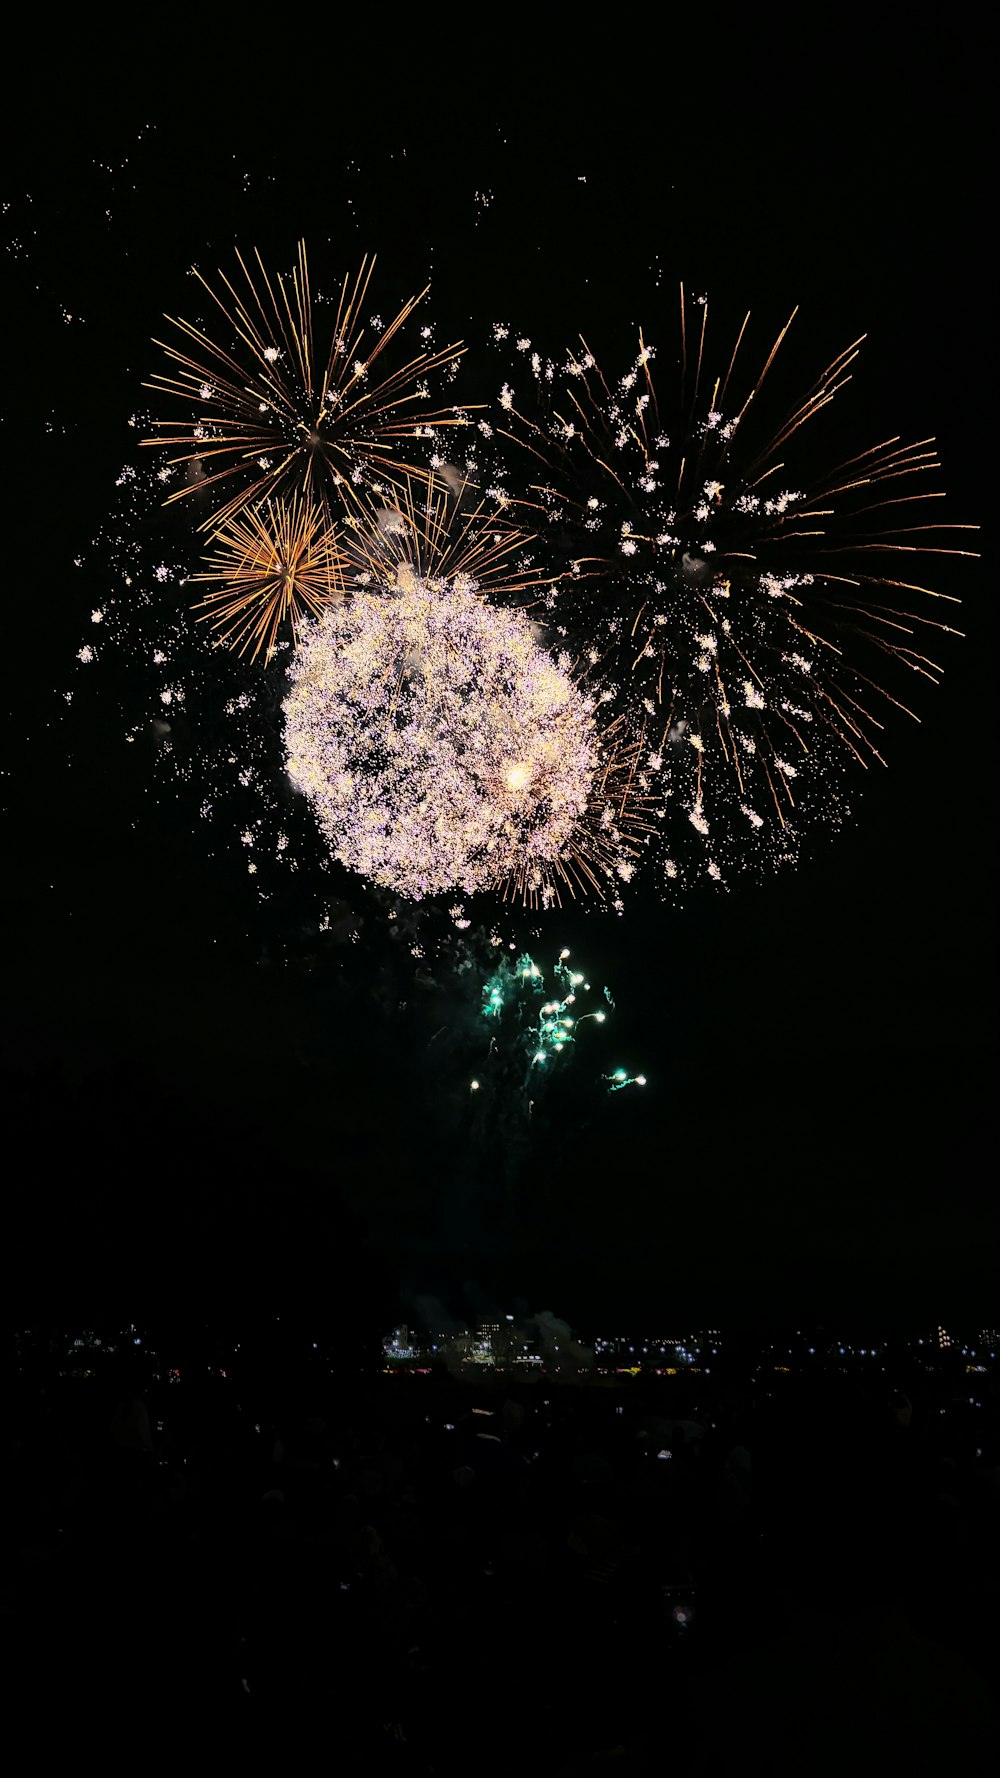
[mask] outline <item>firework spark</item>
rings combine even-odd
[[[192,577],[193,581],[223,583],[199,601],[200,621],[209,621],[219,633],[219,642],[242,655],[250,648],[254,660],[263,647],[270,656],[283,623],[288,623],[296,640],[305,614],[318,617],[322,610],[343,596],[346,559],[338,547],[335,533],[322,511],[295,497],[288,501],[267,502],[261,510],[245,510],[231,517],[216,531],[208,568]]]
[[[570,632],[589,633],[618,664],[621,693],[654,733],[653,753],[690,831],[704,842],[698,868],[720,878],[719,858],[738,867],[749,855],[791,856],[797,822],[808,807],[835,814],[842,764],[881,762],[883,718],[895,706],[913,715],[892,669],[934,681],[942,670],[926,651],[930,632],[956,633],[939,615],[950,596],[911,580],[913,557],[974,553],[955,547],[955,533],[976,528],[935,522],[928,515],[941,494],[922,483],[938,466],[931,439],[908,445],[889,438],[797,488],[782,455],[843,387],[861,341],[837,355],[806,394],[762,433],[756,426],[764,386],[791,322],[782,329],[759,373],[735,392],[747,316],[722,375],[705,375],[707,303],[690,304],[682,290],[680,371],[668,401],[657,393],[650,366],[656,351],[640,336],[637,357],[617,380],[607,380],[584,342],[560,363],[542,359],[523,338],[522,400],[508,382],[501,391],[502,436],[517,445],[532,478],[520,506],[547,525],[551,544],[574,558],[562,608]]]
[[[571,1057],[582,1026],[589,1021],[602,1025],[608,1016],[602,1007],[588,1011],[591,986],[584,972],[571,966],[569,948],[564,948],[554,966],[556,996],[546,998],[544,974],[527,951],[513,960],[503,956],[495,963],[482,987],[482,1013],[490,1033],[489,1048],[470,1083],[470,1091],[514,1081],[520,1089],[537,1094],[543,1078]]]
[[[349,517],[342,547],[355,563],[354,583],[362,588],[423,582],[445,595],[448,591],[475,592],[497,604],[530,608],[548,600],[560,575],[537,562],[532,557],[533,536],[509,521],[484,497],[469,505],[470,486],[462,477],[450,481],[446,491],[431,491],[430,499],[418,501],[412,482],[399,490],[374,487],[373,500],[362,505],[360,517]]]
[[[447,891],[496,890],[534,907],[560,901],[561,893],[614,892],[631,877],[648,828],[649,780],[641,769],[641,743],[628,738],[621,719],[601,728],[595,701],[574,681],[568,660],[555,660],[537,641],[523,613],[493,609],[468,586],[420,578],[411,570],[399,574],[394,589],[356,592],[346,604],[329,609],[305,637],[291,667],[292,691],[285,704],[287,768],[293,780],[309,797],[332,849],[341,862],[381,886],[413,900]]]
[[[194,275],[220,312],[225,329],[219,341],[188,320],[165,317],[182,337],[182,345],[157,340],[175,369],[154,376],[146,386],[166,397],[182,418],[154,422],[155,435],[142,444],[176,451],[168,462],[196,464],[208,472],[168,496],[167,504],[214,485],[227,496],[226,503],[202,528],[220,524],[246,505],[294,491],[313,502],[353,509],[358,490],[372,475],[387,480],[426,473],[413,460],[416,440],[468,422],[458,408],[429,410],[429,378],[455,365],[464,348],[456,343],[434,351],[425,343],[390,370],[382,359],[428,291],[409,299],[390,322],[361,320],[375,261],[365,258],[356,277],[343,279],[327,355],[316,358],[312,299],[305,246],[299,243],[297,265],[289,278],[270,276],[256,251],[255,265],[236,255],[242,277],[234,283],[220,270],[221,296],[195,267]]]

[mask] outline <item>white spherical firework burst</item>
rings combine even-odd
[[[394,588],[356,594],[345,605],[328,610],[308,632],[291,667],[292,690],[284,705],[287,767],[293,782],[308,795],[333,853],[342,863],[379,885],[412,900],[447,891],[512,890],[536,905],[558,898],[559,885],[603,888],[601,880],[630,875],[630,812],[615,788],[632,782],[635,763],[606,743],[595,720],[595,702],[576,685],[566,661],[556,661],[536,640],[525,615],[488,606],[465,580],[426,579],[402,567]]]

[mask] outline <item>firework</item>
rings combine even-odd
[[[429,498],[418,500],[412,482],[397,490],[374,487],[371,500],[360,504],[360,515],[348,518],[342,548],[354,563],[353,584],[362,589],[411,584],[422,581],[445,596],[451,591],[472,592],[488,597],[492,603],[528,609],[546,602],[558,581],[558,574],[532,560],[533,536],[511,522],[483,497],[471,503],[469,485],[462,477],[450,478],[446,491],[431,490]]]
[[[643,1074],[629,1075],[625,1068],[619,1067],[604,1077],[608,1084],[608,1092],[617,1092],[633,1084],[643,1086],[647,1084],[646,1078]]]
[[[974,528],[934,522],[929,515],[941,494],[923,485],[937,463],[930,439],[907,446],[892,437],[798,487],[782,456],[846,383],[860,340],[838,355],[803,398],[763,431],[757,424],[763,388],[789,328],[783,328],[759,373],[741,384],[738,368],[748,317],[720,374],[706,374],[707,304],[687,302],[682,291],[680,367],[668,400],[653,385],[654,349],[640,336],[638,354],[623,375],[608,381],[584,343],[559,364],[541,359],[525,338],[516,342],[525,359],[519,390],[507,382],[501,392],[502,436],[516,444],[529,481],[519,508],[547,527],[551,547],[573,559],[560,610],[568,630],[589,635],[616,666],[622,698],[648,723],[651,753],[682,820],[672,830],[700,841],[698,868],[715,877],[755,856],[792,856],[796,829],[805,810],[836,815],[842,764],[881,762],[883,717],[895,706],[913,715],[893,669],[935,681],[941,669],[926,651],[930,632],[956,633],[937,614],[949,597],[911,579],[914,557],[973,553],[954,548],[953,533]],[[667,875],[679,874],[675,855],[667,859]]]
[[[359,488],[373,476],[391,481],[406,473],[426,473],[413,461],[417,440],[468,422],[456,408],[428,411],[430,378],[456,364],[463,349],[458,343],[433,351],[423,336],[416,350],[403,349],[400,363],[388,368],[389,354],[427,290],[409,300],[387,324],[378,316],[362,320],[375,260],[364,259],[356,277],[343,279],[326,353],[316,356],[312,298],[305,247],[299,244],[297,265],[289,278],[270,276],[257,252],[249,265],[238,251],[236,282],[219,271],[222,295],[195,269],[193,273],[220,313],[222,334],[217,340],[188,320],[165,317],[181,336],[181,343],[158,341],[174,368],[147,383],[180,417],[154,422],[155,435],[142,444],[175,452],[168,463],[200,466],[198,478],[168,495],[168,504],[201,488],[216,487],[226,502],[202,528],[222,523],[244,506],[291,493],[352,511]]]
[[[208,559],[210,567],[192,577],[194,581],[222,583],[199,602],[200,621],[209,621],[219,633],[219,642],[242,655],[250,648],[255,660],[262,647],[271,655],[282,624],[287,623],[296,639],[305,613],[317,617],[324,608],[343,596],[346,559],[338,548],[335,534],[323,511],[296,498],[267,502],[261,510],[247,508],[218,527]]]
[[[482,988],[482,1014],[490,1031],[489,1050],[469,1088],[477,1093],[483,1085],[514,1078],[520,1088],[537,1094],[540,1069],[545,1074],[573,1053],[580,1029],[588,1020],[603,1025],[607,1016],[603,1008],[587,1010],[591,985],[583,972],[569,966],[570,950],[563,949],[554,967],[557,995],[546,999],[544,974],[527,951],[514,961],[502,956],[490,972]]]
[[[602,1024],[607,1016],[602,1008],[592,1012],[580,1012],[577,1006],[578,994],[591,992],[583,972],[568,968],[569,950],[564,948],[553,969],[562,998],[539,1002],[545,987],[543,973],[528,953],[521,955],[513,965],[503,958],[482,988],[483,1016],[496,1020],[513,1004],[516,1008],[532,1068],[560,1054],[575,1042],[575,1033],[586,1018]],[[537,1023],[523,1023],[524,1008],[539,1000]]]
[[[641,740],[629,739],[621,718],[601,728],[596,700],[575,681],[568,658],[555,659],[536,639],[526,615],[488,606],[467,583],[423,579],[409,565],[392,586],[357,591],[346,604],[329,609],[305,637],[291,666],[292,690],[285,704],[287,768],[294,783],[308,795],[332,850],[341,862],[382,887],[414,900],[446,891],[497,890],[536,907],[560,900],[562,891],[615,893],[631,876],[648,827],[649,781],[640,768]]]

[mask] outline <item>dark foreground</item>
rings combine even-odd
[[[684,1378],[605,1387],[482,1377],[374,1375],[336,1379],[306,1370],[166,1380],[117,1364],[90,1376],[14,1375],[6,1386],[2,1601],[14,1719],[23,1714],[39,1747],[52,1736],[146,1766],[177,1732],[193,1754],[246,1758],[267,1751],[293,1773],[320,1759],[336,1772],[573,1774],[577,1772],[795,1774],[976,1769],[996,1733],[995,1675],[1000,1665],[1000,1398],[989,1376],[905,1396],[855,1379],[791,1380],[775,1393]]]

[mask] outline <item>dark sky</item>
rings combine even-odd
[[[954,518],[991,523],[984,368],[990,363],[985,44],[950,34],[867,41],[694,33],[656,50],[637,18],[576,49],[509,24],[491,46],[463,42],[461,21],[372,44],[358,29],[304,56],[300,33],[245,47],[225,41],[69,45],[26,76],[5,124],[5,256],[11,291],[4,410],[9,506],[6,643],[15,700],[8,758],[4,1076],[13,1212],[9,1291],[23,1309],[156,1299],[392,1313],[398,1291],[546,1306],[572,1320],[757,1317],[971,1318],[991,1312],[996,1258],[993,1093],[993,603],[988,564],[941,571],[967,602],[943,687],[923,700],[921,727],[895,727],[888,773],[867,781],[847,831],[814,844],[794,874],[671,907],[639,893],[624,917],[563,921],[557,934],[615,985],[621,1042],[650,1087],[609,1100],[579,1078],[510,1166],[468,1159],[402,1023],[396,1031],[356,990],[345,1011],[341,963],[310,943],[308,897],[261,911],[239,861],[210,856],[188,812],[153,798],[148,753],[122,745],[114,666],[79,715],[60,700],[98,586],[70,566],[108,511],[162,312],[182,307],[188,264],[223,264],[238,240],[285,264],[300,233],[336,268],[376,249],[389,287],[407,294],[432,274],[439,332],[479,341],[493,318],[520,320],[558,348],[582,329],[599,353],[672,304],[681,277],[737,323],[747,305],[777,324],[799,302],[804,368],[868,332],[845,437],[937,436]],[[374,980],[380,956],[369,911],[366,935]]]

